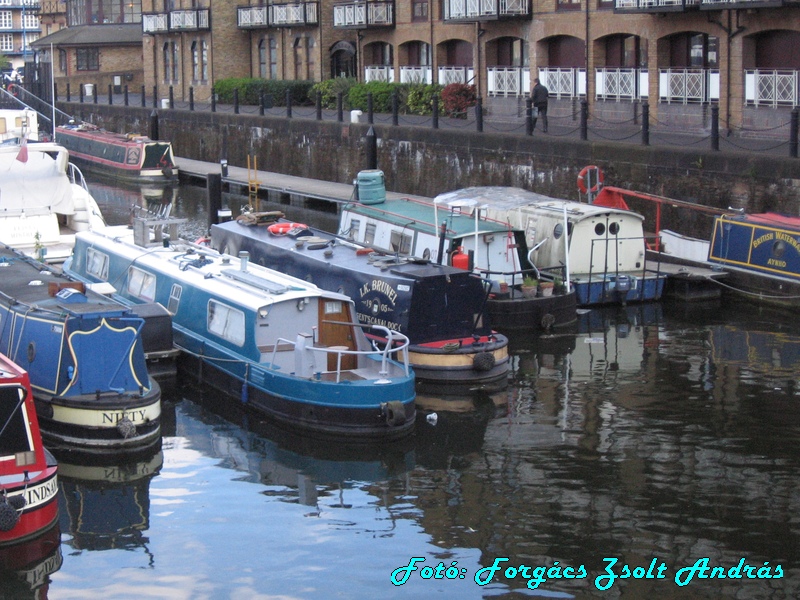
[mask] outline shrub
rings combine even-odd
[[[455,83],[445,86],[441,93],[444,112],[447,116],[465,118],[469,109],[477,104],[477,96],[476,87],[473,85]]]
[[[439,98],[442,90],[442,86],[437,84],[430,85],[422,84],[413,84],[408,87],[408,92],[406,102],[407,109],[410,114],[424,115],[428,115],[432,114],[433,97]]]
[[[220,103],[233,103],[234,97],[234,90],[238,90],[239,103],[245,105],[258,105],[262,94],[271,97],[272,104],[278,106],[285,106],[288,91],[293,105],[307,105],[313,103],[309,95],[313,84],[309,81],[281,80],[266,80],[254,78],[231,78],[220,80],[214,84],[214,91]]]
[[[381,81],[373,81],[365,84],[358,84],[350,88],[348,95],[349,105],[351,109],[360,109],[366,113],[368,109],[367,102],[368,94],[372,93],[373,105],[373,111],[385,113],[391,112],[391,104],[392,93],[397,90],[397,84]]]
[[[337,109],[337,98],[339,93],[342,93],[344,108],[346,107],[349,90],[357,84],[357,79],[350,77],[337,77],[317,83],[310,88],[311,98],[315,100],[318,91],[321,95],[321,103],[323,108],[328,109]]]

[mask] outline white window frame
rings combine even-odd
[[[209,333],[216,335],[225,340],[239,347],[243,346],[246,338],[245,329],[245,317],[244,312],[229,305],[225,304],[213,299],[208,301],[207,312],[207,329]]]
[[[136,298],[150,302],[155,301],[156,283],[156,276],[153,274],[136,267],[130,267],[128,271],[127,285],[126,288],[128,293]]]

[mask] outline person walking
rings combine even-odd
[[[533,129],[535,129],[538,117],[541,116],[543,123],[543,132],[547,132],[548,128],[548,122],[547,117],[549,90],[542,84],[538,78],[535,78],[534,82],[535,84],[532,91],[532,102],[535,112],[533,119]]]

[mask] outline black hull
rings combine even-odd
[[[412,433],[416,414],[414,403],[403,407],[404,415],[388,415],[374,408],[360,409],[311,406],[273,396],[259,389],[249,385],[243,402],[242,380],[188,353],[182,353],[178,363],[180,377],[188,377],[207,388],[213,388],[226,396],[225,402],[234,402],[245,409],[266,417],[283,426],[325,438],[369,441],[400,439]]]
[[[567,294],[555,294],[549,297],[524,298],[520,296],[520,292],[514,290],[506,297],[494,297],[489,299],[488,305],[492,326],[497,330],[507,334],[518,334],[522,332],[530,332],[545,331],[566,326],[576,322],[576,294],[574,290]]]

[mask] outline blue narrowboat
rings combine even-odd
[[[384,326],[372,325],[388,340],[380,347],[371,344],[356,319],[354,304],[347,296],[322,290],[307,282],[251,263],[245,252],[237,259],[177,238],[177,220],[135,219],[133,228],[113,227],[77,235],[75,252],[64,270],[87,283],[109,283],[116,287],[115,297],[129,304],[158,301],[172,314],[174,342],[182,350],[178,369],[235,399],[245,407],[285,425],[326,436],[386,439],[402,437],[412,431],[415,417],[415,387],[413,370],[408,365],[408,338]],[[169,242],[161,233],[170,230]]]
[[[0,351],[29,373],[37,415],[45,443],[81,449],[108,452],[129,452],[151,446],[160,441],[161,389],[148,373],[141,335],[144,320],[127,307],[62,276],[40,263],[9,248],[0,248]]]
[[[282,213],[257,213],[249,212],[232,221],[211,227],[211,245],[224,253],[236,255],[241,251],[247,251],[254,262],[313,283],[324,289],[341,293],[354,299],[358,321],[364,325],[377,324],[405,334],[409,339],[409,361],[415,373],[418,393],[432,395],[462,394],[478,390],[493,394],[508,386],[509,361],[507,337],[492,330],[487,309],[488,289],[481,278],[464,270],[419,259],[379,252],[338,236],[280,218]]]

